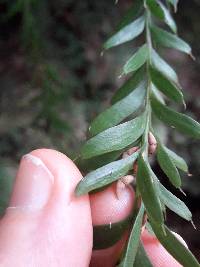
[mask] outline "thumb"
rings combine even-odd
[[[0,222],[0,265],[5,267],[14,266],[23,267],[34,266],[65,267],[63,266],[78,267],[85,267],[89,265],[92,248],[92,227],[90,207],[88,195],[76,199],[73,193],[76,185],[82,177],[80,173],[71,160],[61,153],[51,150],[41,149],[32,152],[22,158],[15,182],[9,206],[5,215]]]

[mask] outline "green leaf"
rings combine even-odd
[[[155,86],[155,85],[151,83],[151,88],[152,92],[157,99],[162,103],[165,104],[165,101],[162,94],[161,93]]]
[[[104,49],[108,49],[110,48],[121,44],[132,40],[138,36],[143,32],[145,23],[145,19],[143,15],[136,20],[123,28],[115,34],[110,38],[108,40],[104,45]]]
[[[150,10],[154,16],[160,19],[164,19],[165,18],[163,10],[159,4],[156,0],[146,0],[146,2]]]
[[[185,53],[190,55],[192,54],[191,47],[183,40],[175,35],[164,30],[158,27],[154,26],[155,27],[151,27],[152,35],[153,38],[157,43],[166,47],[173,48],[181,51]]]
[[[148,48],[146,44],[144,44],[127,62],[123,68],[123,72],[126,74],[127,74],[134,71],[138,70],[146,61],[148,57]]]
[[[161,58],[159,54],[153,49],[152,52],[152,64],[155,68],[161,72],[167,77],[171,80],[175,82],[176,83],[178,83],[178,78],[175,71],[173,69],[165,60]]]
[[[119,30],[125,27],[126,25],[131,23],[135,18],[139,16],[141,12],[144,7],[142,1],[140,0],[135,0],[133,5],[129,8],[127,13],[124,16],[120,22],[117,28]]]
[[[174,7],[175,13],[177,11],[177,7],[178,3],[179,0],[168,0],[168,2],[172,4]]]
[[[117,243],[122,237],[122,236],[129,226],[130,226],[131,222],[131,218],[129,217],[119,222],[105,225],[99,225],[93,226],[93,249],[96,250],[105,249],[110,247]]]
[[[145,207],[147,211],[148,217],[153,219],[156,223],[161,224],[165,221],[164,220],[160,201],[158,196],[156,192],[156,187],[155,189],[154,181],[152,178],[150,168],[144,160],[142,155],[140,155],[138,161],[137,183],[137,185],[141,194]]]
[[[150,222],[154,232],[161,243],[166,249],[179,263],[185,267],[200,267],[200,265],[197,260],[191,252],[191,251],[184,246],[169,229],[165,226],[165,230],[163,233],[163,230],[161,226],[153,222]]]
[[[158,101],[155,97],[151,97],[151,103],[153,111],[157,117],[159,119],[170,126],[181,132],[194,138],[200,139],[200,124],[191,118],[186,115],[177,112],[164,105]]]
[[[150,10],[154,16],[160,19],[165,21],[167,25],[171,28],[172,31],[176,33],[177,31],[176,23],[171,15],[169,10],[159,1],[153,0],[147,0],[147,5],[148,5]]]
[[[144,113],[138,117],[134,119],[114,127],[108,129],[103,132],[100,133],[94,137],[88,140],[83,147],[82,146],[81,153],[82,157],[86,159],[113,151],[116,151],[122,149],[126,147],[137,140],[142,134],[144,131],[146,120],[146,113]]]
[[[151,176],[152,180],[153,184],[154,182],[154,187],[156,194],[158,197],[160,201],[161,210],[164,212],[162,213],[166,215],[166,208],[162,201],[160,200],[159,196],[160,194],[159,181],[153,170],[151,168],[149,164],[148,168],[149,166],[149,172]]]
[[[129,94],[138,87],[138,84],[142,82],[144,79],[145,78],[146,80],[145,69],[143,66],[142,68],[141,68],[133,74],[133,76],[124,83],[118,90],[115,94],[112,99],[112,104],[113,104],[127,96]]]
[[[170,15],[170,11],[159,1],[158,2],[160,6],[163,11],[164,15],[164,19],[166,23],[171,29],[175,34],[177,31],[177,27],[175,22],[171,14]]]
[[[172,184],[177,188],[180,188],[181,186],[181,179],[178,170],[177,170],[175,165],[169,156],[165,148],[165,146],[160,143],[158,144],[157,153],[157,157],[159,164],[161,167],[163,171],[169,179]]]
[[[152,263],[151,263],[149,258],[148,257],[144,248],[141,242],[140,242],[137,253],[133,267],[153,267]]]
[[[191,221],[192,219],[192,215],[190,211],[183,201],[182,201],[174,195],[169,191],[159,182],[160,194],[160,198],[163,203],[171,210],[177,214],[181,217],[188,221]]]
[[[179,156],[174,152],[171,150],[167,148],[166,149],[166,150],[169,156],[173,162],[176,166],[176,167],[185,172],[188,173],[188,167],[186,162],[183,158]]]
[[[142,226],[143,219],[144,213],[144,206],[142,205],[134,223],[129,239],[125,255],[123,262],[120,266],[122,267],[126,267],[133,266],[133,264],[134,264],[137,252],[140,242],[140,237]]]
[[[127,96],[120,101],[119,101],[109,108],[103,112],[94,120],[89,128],[89,133],[93,136],[106,129],[116,125],[133,113],[138,111],[142,106],[144,104],[144,100],[146,93],[146,82],[144,81],[138,85],[138,87]]]
[[[150,69],[150,73],[151,77],[153,83],[156,87],[158,89],[169,98],[172,100],[173,100],[178,103],[184,103],[184,100],[182,92],[180,90],[175,83],[174,83],[167,78],[159,71],[151,67]]]
[[[75,162],[75,163],[79,168],[80,169],[84,172],[93,170],[103,166],[113,161],[114,161],[119,158],[123,151],[121,150],[117,151],[115,151],[108,153],[95,157],[94,157],[90,159],[86,159],[78,158]]]
[[[138,156],[138,151],[130,156],[124,159],[119,160],[108,164],[91,172],[84,177],[79,183],[76,188],[76,195],[82,195],[87,193],[95,189],[100,188],[109,184],[117,180],[127,174],[128,171],[132,168],[133,164],[137,158]]]

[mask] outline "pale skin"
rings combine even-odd
[[[64,155],[53,150],[43,149],[39,149],[34,151],[22,158],[16,178],[9,206],[5,214],[0,221],[0,266],[7,267],[67,267],[114,267],[126,241],[128,234],[126,233],[122,239],[112,247],[104,250],[96,251],[92,251],[92,239],[93,232],[92,224],[105,224],[116,222],[123,219],[129,215],[133,206],[134,200],[134,191],[129,187],[125,187],[119,198],[116,197],[116,185],[112,185],[104,191],[91,196],[86,195],[78,198],[74,197],[74,189],[82,177],[80,172],[71,160]],[[150,236],[144,231],[142,239],[146,250],[156,267],[181,267],[166,251],[154,237]]]

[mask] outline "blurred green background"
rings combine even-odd
[[[80,147],[85,140],[88,123],[102,110],[109,105],[109,100],[114,91],[124,82],[118,78],[123,64],[138,44],[137,42],[127,44],[107,52],[102,58],[100,54],[103,42],[113,32],[122,16],[134,1],[127,0],[119,1],[119,5],[114,5],[114,0],[82,0],[42,0],[0,0],[0,30],[1,34],[0,43],[0,208],[2,213],[6,206],[17,166],[22,155],[34,149],[41,147],[55,148],[74,158],[78,155]],[[200,121],[200,44],[200,0],[181,0],[179,7],[179,11],[175,16],[181,36],[192,45],[196,61],[192,62],[190,58],[173,50],[167,50],[163,51],[167,60],[176,68],[183,86],[187,104],[187,113],[196,119]],[[195,141],[161,127],[163,137],[168,145],[185,158],[189,164],[192,177],[183,176],[184,190],[187,194],[187,199],[178,192],[173,192],[187,203],[194,215],[194,221],[198,230],[194,230],[191,224],[186,222],[169,212],[167,219],[168,224],[185,238],[193,252],[200,260],[200,212],[199,208],[200,198],[200,168],[199,143]],[[155,167],[164,183],[166,181],[155,162]]]

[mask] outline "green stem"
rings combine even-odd
[[[148,156],[148,134],[150,130],[151,124],[151,107],[150,103],[151,85],[150,68],[151,62],[152,48],[152,44],[150,28],[151,19],[151,15],[145,0],[144,1],[145,13],[146,23],[145,21],[146,33],[146,42],[148,49],[148,59],[146,64],[147,82],[147,86],[146,105],[146,111],[147,117],[145,130],[142,141],[144,148],[144,155],[147,160]]]

